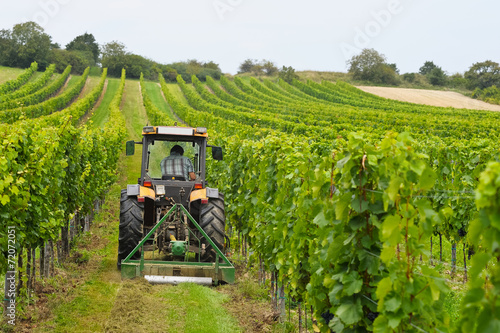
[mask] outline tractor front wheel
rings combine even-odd
[[[136,197],[127,195],[127,190],[122,190],[121,194],[120,205],[119,241],[118,248],[118,260],[117,265],[118,269],[121,269],[121,261],[127,257],[142,239],[143,233],[143,204],[139,203]],[[140,249],[130,258],[133,259],[140,259]]]

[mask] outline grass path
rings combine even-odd
[[[90,118],[91,123],[93,127],[103,127],[108,120],[109,114],[109,106],[118,89],[120,81],[119,79],[109,78],[108,77],[107,82],[106,91],[98,107],[94,110],[92,115]]]
[[[0,84],[2,84],[10,80],[14,79],[20,75],[26,70],[24,69],[16,68],[0,66]]]

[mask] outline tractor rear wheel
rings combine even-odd
[[[199,224],[200,226],[210,238],[217,247],[222,251],[224,251],[225,230],[225,221],[224,198],[223,194],[219,193],[219,198],[209,198],[207,204],[201,204],[197,203],[197,208],[199,208]],[[207,239],[203,238],[201,243],[205,244],[205,255],[200,258],[204,261],[214,261],[216,257],[216,252]]]
[[[121,269],[121,261],[127,257],[141,240],[143,235],[143,204],[138,202],[136,197],[127,195],[127,190],[122,190],[121,194],[120,205],[119,241],[118,248],[118,260],[117,265],[118,269]],[[140,249],[130,258],[133,259],[140,259]]]

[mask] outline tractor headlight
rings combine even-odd
[[[197,127],[196,129],[196,133],[200,134],[204,134],[207,133],[207,128],[205,127]]]
[[[156,185],[156,195],[165,195],[165,186],[163,185]]]

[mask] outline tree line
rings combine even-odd
[[[397,86],[405,82],[417,85],[428,85],[455,88],[461,88],[472,90],[472,97],[484,99],[489,102],[500,103],[500,67],[499,63],[489,60],[472,64],[468,70],[463,74],[457,73],[449,76],[443,69],[432,61],[426,61],[419,69],[418,73],[407,73],[400,75],[396,64],[391,64],[387,62],[387,58],[382,54],[373,49],[364,49],[359,55],[355,55],[347,62],[349,67],[348,71],[354,80],[366,81],[377,84],[393,85]]]
[[[47,34],[41,26],[34,22],[17,23],[12,29],[0,29],[0,65],[11,67],[28,68],[33,61],[37,61],[39,70],[44,70],[51,64],[55,64],[57,70],[60,74],[68,65],[72,65],[72,74],[82,74],[86,67],[97,67],[108,68],[108,76],[121,77],[122,68],[126,69],[128,78],[139,78],[142,72],[147,79],[156,80],[159,74],[163,75],[167,81],[175,82],[177,75],[181,75],[189,83],[192,75],[196,75],[200,80],[205,81],[207,75],[217,79],[221,76],[222,72],[218,64],[212,61],[202,62],[194,59],[166,64],[162,64],[137,54],[127,51],[126,46],[118,41],[112,41],[103,45],[98,44],[93,34],[87,32],[76,37],[63,48],[58,43],[54,43],[51,36]]]

